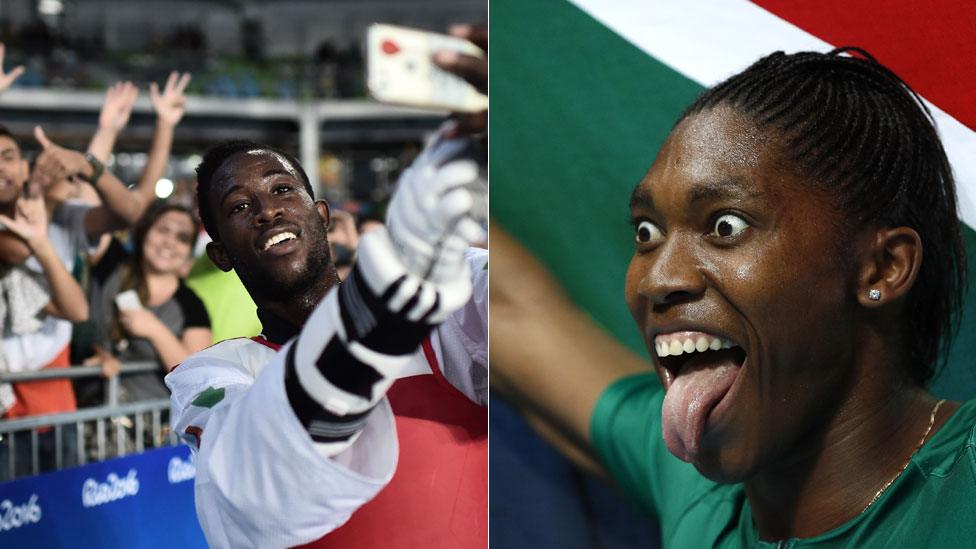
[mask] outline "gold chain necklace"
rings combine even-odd
[[[926,440],[933,427],[936,416],[945,399],[941,399],[935,405],[931,413],[928,425],[920,440],[904,464],[897,473],[884,484],[876,493],[868,504],[864,508],[861,513],[865,511],[879,499],[880,497],[890,486],[906,469],[914,456],[922,446]]]

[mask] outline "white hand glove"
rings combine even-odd
[[[324,455],[334,455],[349,447],[361,431],[369,413],[387,391],[431,329],[467,303],[472,290],[470,270],[464,256],[468,245],[482,234],[479,221],[487,218],[487,182],[479,171],[479,163],[467,156],[467,140],[438,141],[428,148],[402,178],[386,219],[389,229],[376,229],[361,236],[354,266],[338,290],[327,295],[311,315],[286,360],[286,388],[292,408]]]
[[[481,224],[487,217],[487,176],[480,169],[475,146],[468,138],[447,140],[439,139],[432,143],[402,176],[389,207],[387,220],[390,236],[408,272],[436,285],[451,283],[462,276],[468,277],[464,255],[467,248],[483,234]]]
[[[296,416],[317,444],[318,452],[329,457],[345,450],[354,442],[365,425],[367,416],[382,398],[434,326],[467,300],[471,284],[468,276],[437,287],[406,271],[385,229],[380,228],[368,232],[361,238],[357,260],[348,276],[336,290],[328,293],[308,318],[296,343],[287,351],[285,384],[286,392]]]
[[[385,310],[405,323],[429,327],[438,324],[466,303],[471,293],[471,278],[469,268],[462,255],[459,267],[452,266],[455,276],[443,279],[438,283],[425,280],[407,270],[387,231],[382,228],[368,231],[361,239],[356,266],[353,271],[357,282],[362,280],[370,291],[360,291],[365,295],[373,294],[382,303]],[[378,304],[371,304],[370,309],[379,309]],[[366,297],[362,301],[369,304],[370,298]],[[397,329],[403,333],[403,326]]]

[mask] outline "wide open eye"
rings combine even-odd
[[[635,240],[638,245],[658,243],[663,240],[663,234],[659,228],[653,223],[646,220],[635,223]]]
[[[730,214],[724,214],[716,219],[713,228],[712,234],[725,238],[729,238],[737,236],[749,227],[748,222],[738,215]]]

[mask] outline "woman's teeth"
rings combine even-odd
[[[676,356],[685,353],[703,352],[709,350],[713,351],[723,349],[727,349],[736,345],[733,342],[703,333],[697,334],[676,334],[660,335],[655,338],[655,344],[656,352],[659,357]]]

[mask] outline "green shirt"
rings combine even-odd
[[[214,265],[207,255],[203,255],[195,261],[186,283],[202,300],[210,318],[214,342],[237,337],[248,337],[258,335],[261,331],[261,324],[256,313],[256,305],[239,279],[235,271],[224,272]]]
[[[835,529],[811,538],[785,540],[778,543],[760,541],[743,486],[718,484],[701,476],[693,466],[677,459],[667,450],[661,434],[661,411],[663,392],[653,374],[642,374],[621,379],[611,385],[598,400],[591,421],[592,440],[598,454],[609,471],[625,489],[659,519],[664,548],[735,547],[972,547],[976,542],[976,399],[964,403],[914,456],[906,469],[867,511]]]

